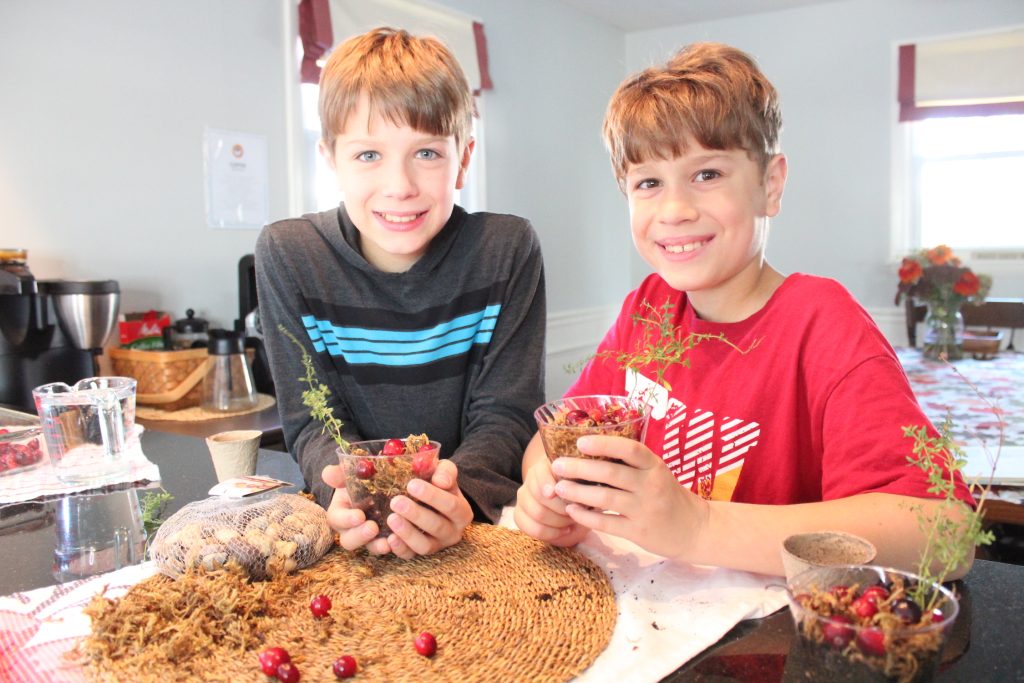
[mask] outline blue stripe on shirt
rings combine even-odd
[[[468,352],[473,345],[489,343],[501,308],[500,304],[492,304],[479,311],[459,316],[449,321],[420,330],[393,330],[335,325],[328,320],[320,320],[310,315],[302,316],[302,322],[317,353],[326,350],[331,356],[342,356],[348,364],[369,364],[395,366],[421,365]]]

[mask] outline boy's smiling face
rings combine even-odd
[[[455,200],[455,191],[463,186],[473,143],[471,139],[464,150],[458,150],[453,136],[438,136],[418,131],[405,124],[398,125],[373,111],[365,95],[348,117],[344,129],[337,135],[333,150],[326,150],[321,142],[321,152],[334,172],[344,197],[345,209],[360,234],[362,254],[375,267],[387,272],[405,272],[422,257],[430,243],[450,218]]]
[[[714,303],[716,317],[730,317],[727,309],[741,310],[739,303],[759,286],[769,219],[778,213],[786,175],[786,159],[780,155],[773,156],[765,173],[743,150],[708,150],[691,138],[687,142],[684,153],[672,159],[655,159],[628,166],[624,184],[630,211],[632,236],[639,253],[674,289],[687,292],[700,312],[699,299]]]

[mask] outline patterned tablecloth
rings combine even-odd
[[[999,419],[964,379],[977,387],[981,394],[994,403],[1004,423],[1004,446],[1024,446],[1024,354],[1004,351],[991,360],[964,359],[948,363],[925,359],[918,349],[900,348],[897,353],[919,402],[927,415],[937,425],[941,424],[948,411],[953,421],[953,435],[957,440],[967,444],[983,441],[993,448],[999,443]]]

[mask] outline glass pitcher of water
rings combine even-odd
[[[63,482],[75,484],[97,482],[126,472],[130,468],[125,455],[127,436],[131,434],[135,415],[136,380],[128,377],[94,377],[81,380],[72,386],[59,382],[39,386],[32,391],[49,456],[57,477]]]

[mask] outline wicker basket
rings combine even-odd
[[[207,369],[208,353],[205,348],[170,351],[158,351],[111,348],[109,353],[113,370],[116,375],[132,377],[138,381],[136,401],[140,404],[152,406],[163,410],[172,411],[199,405],[201,401],[202,381]]]

